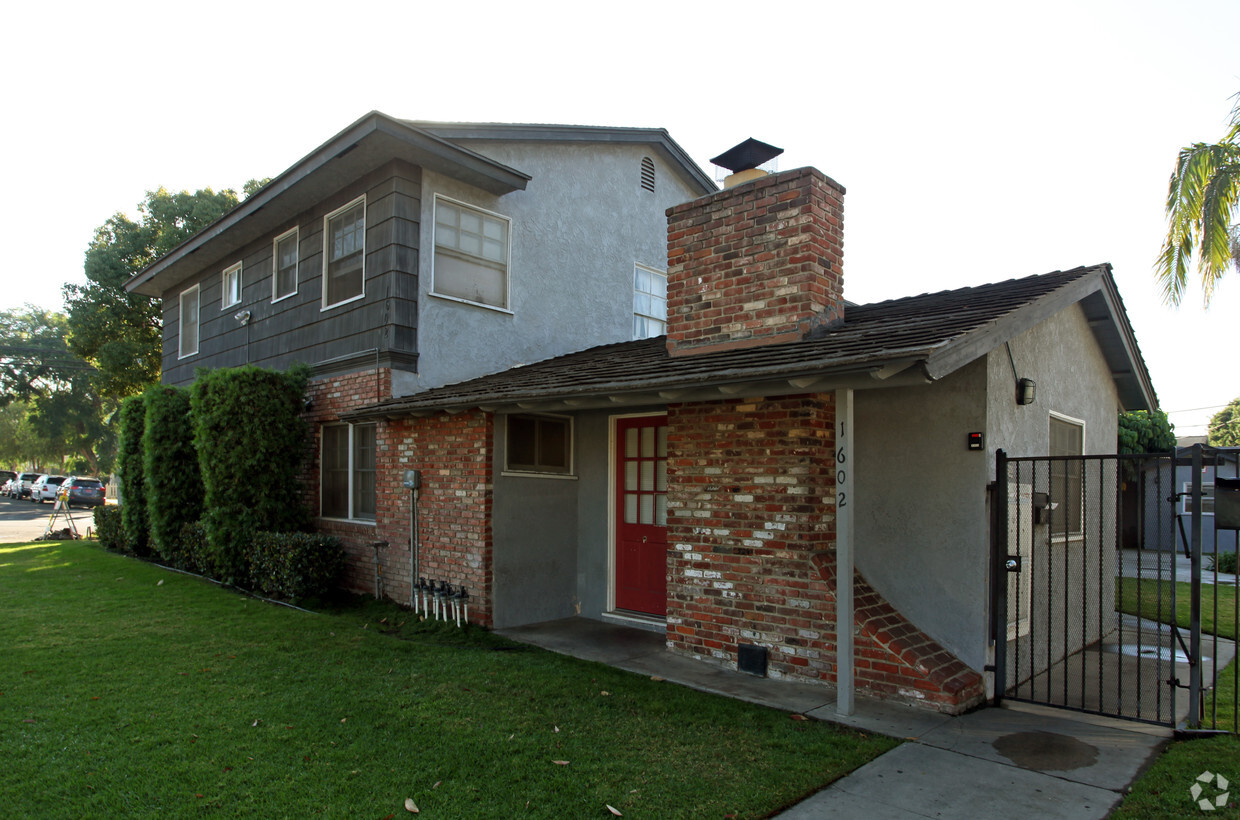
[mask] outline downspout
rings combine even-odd
[[[855,501],[850,461],[853,457],[853,405],[854,391],[850,389],[839,389],[834,392],[835,414],[835,433],[836,505],[835,518],[836,540],[836,626],[837,714],[846,716],[854,714],[854,647],[853,643],[854,605],[853,595],[854,565],[854,529],[853,512]]]

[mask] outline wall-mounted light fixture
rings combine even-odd
[[[251,313],[249,310],[245,310],[235,314],[235,320],[239,322],[241,326],[246,326],[249,322],[251,318]]]
[[[1036,394],[1036,384],[1032,379],[1026,378],[1020,378],[1017,383],[1017,401],[1018,405],[1029,405],[1034,403]]]

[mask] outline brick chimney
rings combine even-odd
[[[800,339],[813,329],[842,321],[843,187],[813,168],[799,168],[762,178],[668,209],[668,298],[667,347],[673,356],[780,343]]]

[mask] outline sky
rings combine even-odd
[[[370,110],[410,119],[663,127],[710,174],[709,159],[749,136],[785,148],[779,169],[814,166],[846,187],[844,296],[860,304],[1109,261],[1161,403],[1181,435],[1202,434],[1210,416],[1240,393],[1240,274],[1226,276],[1206,311],[1195,286],[1179,309],[1165,306],[1151,270],[1164,234],[1166,184],[1181,145],[1221,139],[1240,83],[1240,3],[1233,0],[1005,3],[845,2],[547,2],[454,4],[373,0],[357,4],[222,2],[199,4],[118,2],[73,8],[27,2],[7,12],[10,36],[0,55],[7,101],[0,236],[11,263],[0,287],[0,310],[33,305],[63,310],[62,285],[83,280],[82,258],[97,228],[118,211],[134,217],[147,190],[237,189],[250,179],[275,176]]]

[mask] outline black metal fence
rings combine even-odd
[[[1232,664],[1240,621],[1236,574],[1226,572],[1240,523],[1230,519],[1232,502],[1240,519],[1240,495],[1233,496],[1229,476],[1237,476],[1237,451],[1198,446],[1175,455],[1048,457],[1010,458],[999,450],[992,499],[992,638],[995,648],[995,700],[1013,699],[1166,725],[1238,730],[1236,670]]]

